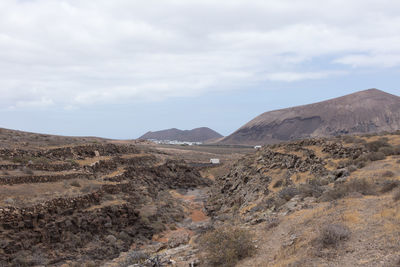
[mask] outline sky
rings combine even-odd
[[[0,0],[0,127],[43,133],[77,136],[95,136],[123,139],[136,138],[147,132],[169,128],[190,129],[207,126],[226,136],[256,116],[267,111],[316,102],[371,88],[376,88],[400,96],[399,80],[400,74],[400,1],[396,0],[223,0],[148,0],[144,1],[128,0]]]

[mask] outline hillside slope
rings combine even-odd
[[[80,137],[66,136],[46,134],[35,133],[22,131],[3,128],[0,128],[0,147],[11,147],[20,146],[24,147],[29,146],[52,146],[61,145],[78,144],[82,144],[90,142],[103,143],[111,140],[107,139],[98,137]]]
[[[269,145],[237,161],[226,175],[216,177],[206,208],[217,229],[229,229],[230,225],[237,225],[251,237],[257,249],[248,257],[241,260],[234,266],[364,266],[400,266],[400,254],[399,249],[400,229],[400,137],[398,133],[381,136],[345,136],[341,138],[321,139],[308,139],[275,145]]]
[[[166,140],[175,140],[179,141],[198,142],[202,142],[207,140],[214,139],[222,137],[223,136],[209,128],[205,127],[196,128],[191,130],[180,130],[175,128],[164,130],[153,132],[149,131],[138,139],[145,139]]]
[[[392,131],[400,129],[400,97],[375,89],[369,89],[329,100],[312,104],[267,112],[260,115],[243,126],[232,134],[224,138],[220,143],[225,144],[268,144],[311,137],[325,137],[346,134],[371,133],[385,131]]]

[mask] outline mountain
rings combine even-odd
[[[311,137],[323,137],[347,134],[369,133],[385,131],[392,131],[400,129],[400,97],[375,89],[369,89],[329,100],[312,104],[272,111],[267,112],[260,115],[249,122],[230,135],[221,140],[219,144],[268,144]]]
[[[166,140],[175,140],[179,141],[198,142],[203,142],[207,140],[214,139],[223,137],[220,134],[209,128],[205,127],[197,128],[190,130],[180,130],[175,128],[153,132],[149,131],[138,139],[145,139]]]

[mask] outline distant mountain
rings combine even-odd
[[[149,131],[138,139],[145,139],[166,140],[172,140],[192,142],[203,142],[207,140],[214,139],[223,137],[222,135],[211,129],[206,127],[200,127],[202,128],[197,128],[190,130],[180,130],[175,128],[153,132]]]
[[[346,134],[367,133],[400,130],[400,97],[375,89],[369,89],[329,100],[312,104],[272,111],[264,113],[249,122],[230,135],[222,139],[219,143],[224,144],[267,144],[310,137],[325,137]]]

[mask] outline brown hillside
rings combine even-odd
[[[193,142],[202,142],[213,139],[221,138],[223,136],[211,129],[206,127],[202,127],[189,130],[181,130],[174,128],[166,130],[159,131],[153,132],[148,132],[138,139],[144,139],[167,140],[171,140]]]
[[[400,129],[400,97],[375,89],[370,89],[337,98],[317,103],[301,106],[267,112],[262,114],[246,124],[232,134],[223,139],[220,143],[227,144],[268,144],[291,140],[313,137],[325,137],[346,134],[373,133],[373,132],[392,131]]]
[[[27,132],[23,131],[0,128],[0,147],[13,147],[18,146],[22,147],[31,146],[53,146],[75,144],[82,144],[92,142],[97,142],[102,143],[107,141],[107,139],[96,137],[79,137],[65,136],[46,134],[35,133]]]
[[[310,139],[266,146],[255,153],[248,155],[237,161],[226,175],[217,177],[206,207],[209,215],[214,219],[214,228],[223,229],[236,225],[251,236],[256,248],[252,255],[239,261],[235,266],[397,266],[400,262],[399,242],[400,238],[400,139],[398,134],[381,136],[345,136],[341,138],[325,139]]]

